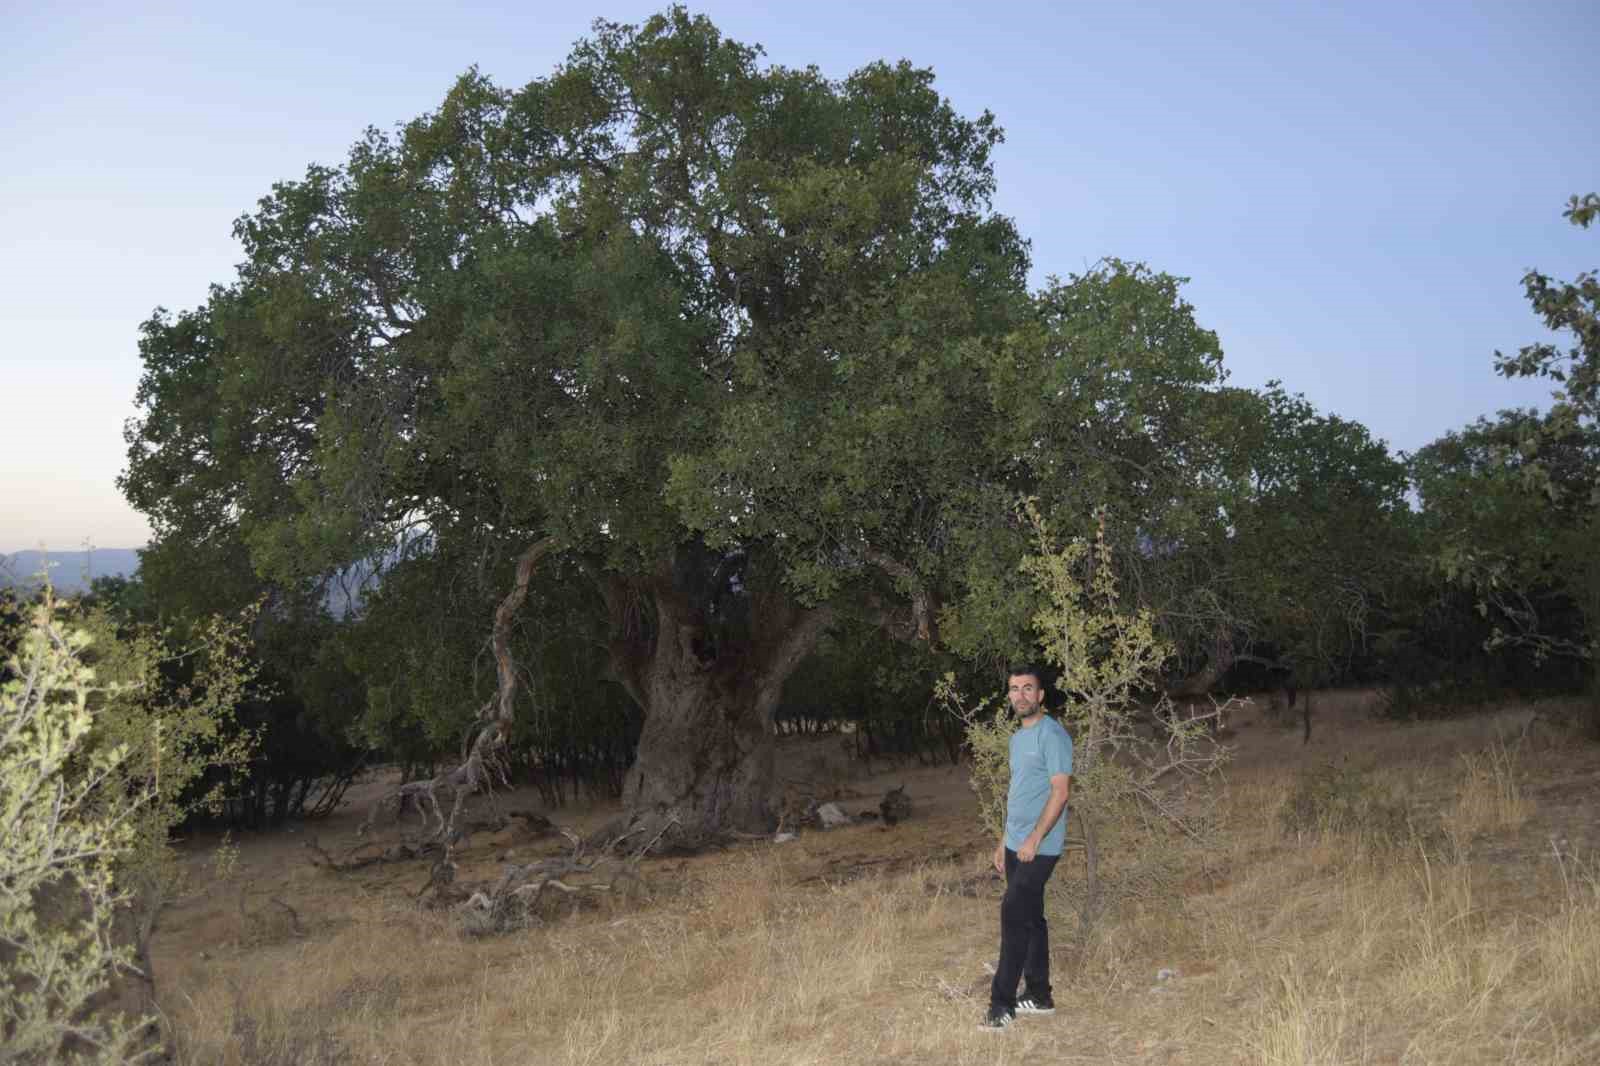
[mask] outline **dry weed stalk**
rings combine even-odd
[[[1524,824],[1533,813],[1534,804],[1523,786],[1523,774],[1520,764],[1521,744],[1497,740],[1480,751],[1463,753],[1458,759],[1462,774],[1447,820],[1454,834],[1461,839],[1482,831],[1513,830]]]
[[[1257,1015],[1246,1032],[1245,1041],[1252,1053],[1252,1060],[1262,1066],[1335,1066],[1345,1060],[1338,1050],[1347,1023],[1344,998],[1338,989],[1315,989],[1307,987],[1307,978],[1291,964],[1287,964],[1273,984],[1274,994],[1262,1000]]]

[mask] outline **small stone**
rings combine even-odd
[[[777,833],[773,838],[773,843],[783,843],[791,841],[797,838],[797,833],[785,831]]]
[[[851,818],[837,804],[829,802],[818,806],[816,814],[824,829],[830,829],[851,824]]]
[[[1157,982],[1166,982],[1180,975],[1175,969],[1163,968],[1158,971],[1156,978]]]

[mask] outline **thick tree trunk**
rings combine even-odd
[[[770,791],[774,776],[774,733],[772,718],[782,686],[757,688],[725,672],[668,671],[650,685],[648,706],[635,762],[625,780],[623,800],[636,815],[661,816],[675,810],[688,837],[708,835],[728,828],[763,833],[772,827]]]
[[[735,642],[719,644],[707,627],[704,609],[675,582],[660,579],[645,590],[655,609],[648,640],[620,626],[622,637],[613,644],[612,659],[619,677],[644,711],[644,722],[636,757],[624,780],[623,800],[630,813],[625,827],[651,837],[665,819],[677,819],[676,838],[689,844],[704,841],[726,831],[767,832],[773,824],[775,714],[786,679],[813,648],[832,617],[827,608],[804,609],[785,598],[752,595],[750,631]],[[640,588],[614,584],[607,593],[615,614],[637,612]]]

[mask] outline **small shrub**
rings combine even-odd
[[[129,899],[114,878],[116,862],[133,851],[137,833],[129,814],[149,804],[150,791],[116,794],[129,749],[119,744],[91,750],[91,697],[99,691],[93,671],[82,662],[89,637],[64,628],[48,595],[35,609],[5,665],[0,695],[0,946],[0,1064],[46,1063],[77,1053],[84,1062],[117,1063],[137,1060],[146,1020],[91,1017],[91,1006],[115,974],[132,966],[133,951],[112,936],[116,913]]]
[[[239,627],[218,621],[205,631],[206,644],[188,652],[199,664],[190,683],[175,689],[159,684],[162,646],[153,632],[119,636],[103,615],[57,604],[49,588],[25,611],[0,611],[0,804],[0,1066],[63,1061],[114,1063],[143,1061],[160,1051],[149,1046],[152,1018],[130,1018],[105,1006],[107,990],[134,967],[152,932],[155,914],[179,877],[167,843],[169,831],[193,806],[190,787],[216,761],[237,762],[249,757],[249,741],[233,730],[232,709],[251,680]]]
[[[1092,944],[1096,922],[1110,909],[1155,900],[1174,903],[1191,865],[1201,862],[1216,833],[1214,775],[1228,755],[1207,724],[1223,715],[1226,705],[1198,715],[1178,715],[1164,701],[1155,714],[1163,733],[1152,741],[1141,729],[1138,696],[1156,687],[1172,649],[1157,635],[1152,612],[1123,603],[1113,553],[1105,535],[1058,544],[1033,500],[1021,500],[1017,517],[1033,530],[1037,550],[1018,564],[1037,593],[1030,623],[1045,660],[1059,671],[1055,686],[1065,699],[1060,718],[1074,740],[1072,789],[1067,816],[1070,849],[1082,848],[1085,875],[1081,883],[1058,878],[1046,902],[1064,899],[1078,915],[1077,946],[1080,968]],[[1001,835],[1009,782],[1009,739],[1021,725],[1005,699],[992,709],[967,705],[950,674],[936,687],[936,697],[964,723],[980,820],[992,837]]]

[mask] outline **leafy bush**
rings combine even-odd
[[[231,709],[251,678],[241,664],[242,637],[234,626],[216,623],[209,647],[195,649],[198,684],[171,692],[156,682],[160,644],[148,634],[129,641],[115,639],[101,615],[75,619],[45,591],[38,604],[9,614],[0,641],[6,655],[0,682],[0,1063],[40,1063],[68,1057],[98,1063],[138,1061],[157,1054],[145,1037],[153,1021],[99,1009],[102,996],[121,975],[135,972],[155,915],[175,876],[166,835],[192,802],[190,787],[214,761],[245,758],[248,744],[231,729]]]
[[[37,608],[6,665],[8,677],[0,691],[0,877],[0,936],[7,947],[0,957],[0,987],[4,987],[0,1062],[47,1062],[71,1042],[92,1050],[87,1061],[122,1062],[135,1056],[145,1021],[86,1018],[91,1001],[106,987],[111,975],[132,965],[131,947],[113,942],[114,913],[129,897],[114,882],[115,863],[132,852],[137,834],[132,815],[151,802],[149,788],[119,797],[108,796],[130,757],[126,744],[112,744],[89,750],[94,718],[89,702],[99,691],[93,671],[81,661],[90,638],[62,627],[48,603]]]

